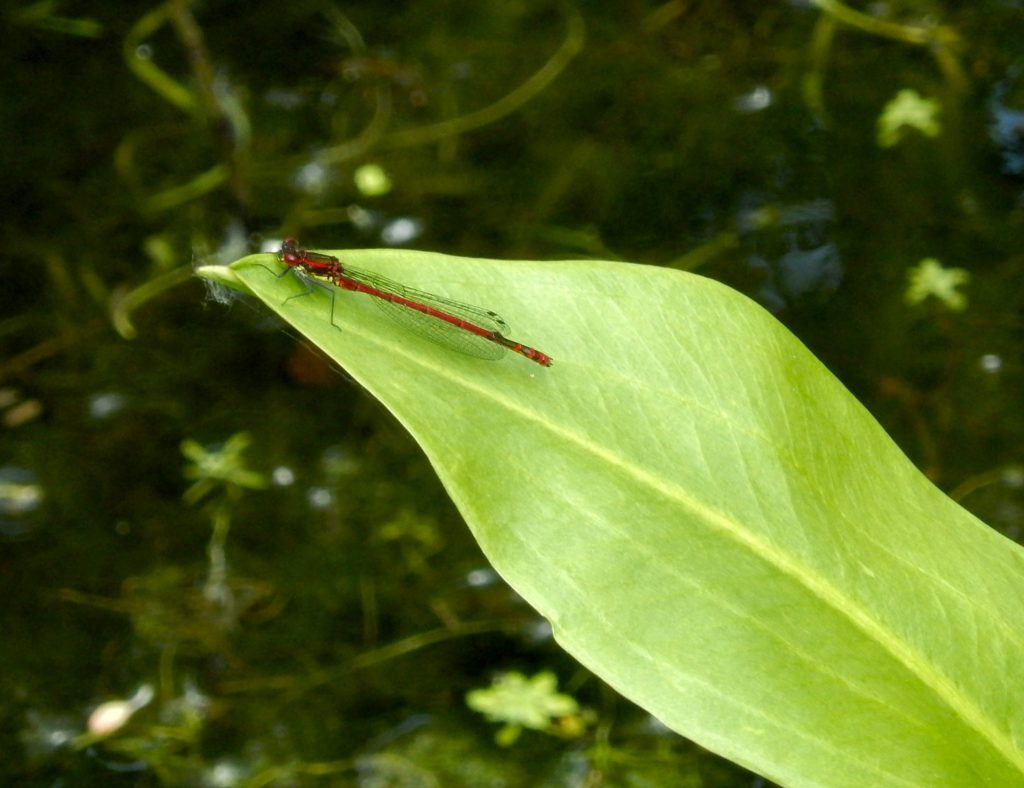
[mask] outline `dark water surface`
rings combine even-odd
[[[1024,170],[1024,10],[1018,2],[889,2],[887,22],[941,29],[931,46],[831,22],[809,2],[427,3],[71,3],[6,10],[9,34],[3,51],[0,417],[0,631],[0,783],[43,785],[758,785],[758,778],[669,733],[562,654],[538,618],[490,570],[415,444],[381,407],[257,308],[211,304],[190,269],[195,261],[229,262],[289,233],[326,248],[401,246],[483,257],[551,259],[598,257],[694,269],[743,291],[773,311],[849,386],[926,474],[1010,538],[1022,537]],[[560,730],[526,731],[511,748],[494,744],[497,727],[466,707],[464,695],[512,669],[530,676],[549,669],[586,710]],[[103,701],[133,698],[141,708],[117,736],[99,744],[83,738],[90,713]]]

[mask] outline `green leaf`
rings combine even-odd
[[[835,786],[1024,784],[1024,563],[1021,550],[950,501],[913,467],[870,415],[782,325],[747,298],[711,280],[664,269],[598,262],[499,262],[384,250],[336,253],[347,263],[495,310],[515,323],[512,336],[552,355],[550,370],[510,353],[498,363],[474,359],[431,344],[386,319],[364,294],[336,293],[335,329],[328,320],[331,297],[324,291],[284,301],[303,287],[290,276],[275,280],[280,265],[268,254],[236,262],[231,274],[328,352],[394,413],[418,440],[494,566],[552,624],[557,641],[596,674],[685,736],[778,782]]]
[[[577,713],[579,708],[575,699],[570,696],[557,692],[557,677],[549,671],[543,671],[529,678],[518,672],[513,671],[497,676],[491,687],[469,691],[466,698],[469,707],[487,716],[490,720],[542,731],[551,727],[554,719]]]

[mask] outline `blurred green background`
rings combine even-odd
[[[67,1],[8,4],[0,63],[3,215],[0,332],[0,622],[0,782],[11,785],[716,786],[762,785],[765,781],[690,744],[614,693],[557,649],[543,621],[492,573],[416,446],[384,409],[266,313],[242,301],[225,308],[191,275],[194,264],[226,263],[295,234],[310,248],[406,247],[483,257],[550,259],[592,257],[678,267],[726,282],[770,308],[840,377],[934,482],[1011,539],[1022,537],[1022,330],[1024,242],[1024,8],[1012,0],[945,5],[924,0],[845,6],[832,2],[370,2],[128,3]]]

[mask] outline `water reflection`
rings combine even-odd
[[[45,498],[44,491],[33,472],[27,469],[13,466],[2,466],[0,470],[0,537],[15,539],[27,537],[39,525],[31,516],[37,513]]]

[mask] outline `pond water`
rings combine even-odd
[[[9,11],[14,34],[5,49],[3,270],[0,378],[0,581],[4,585],[0,782],[41,785],[764,785],[764,780],[672,734],[562,653],[540,617],[494,575],[416,444],[380,405],[254,303],[217,304],[191,272],[195,263],[229,262],[292,234],[326,249],[397,246],[504,259],[600,258],[688,269],[731,285],[769,308],[852,390],[928,477],[1012,540],[1022,537],[1022,312],[1024,296],[1024,9],[1010,0],[946,6],[921,0],[877,4],[692,2],[548,3],[177,3],[134,8],[98,1]],[[579,710],[499,745],[500,726],[467,707],[465,697],[507,671],[532,678],[549,670]]]

